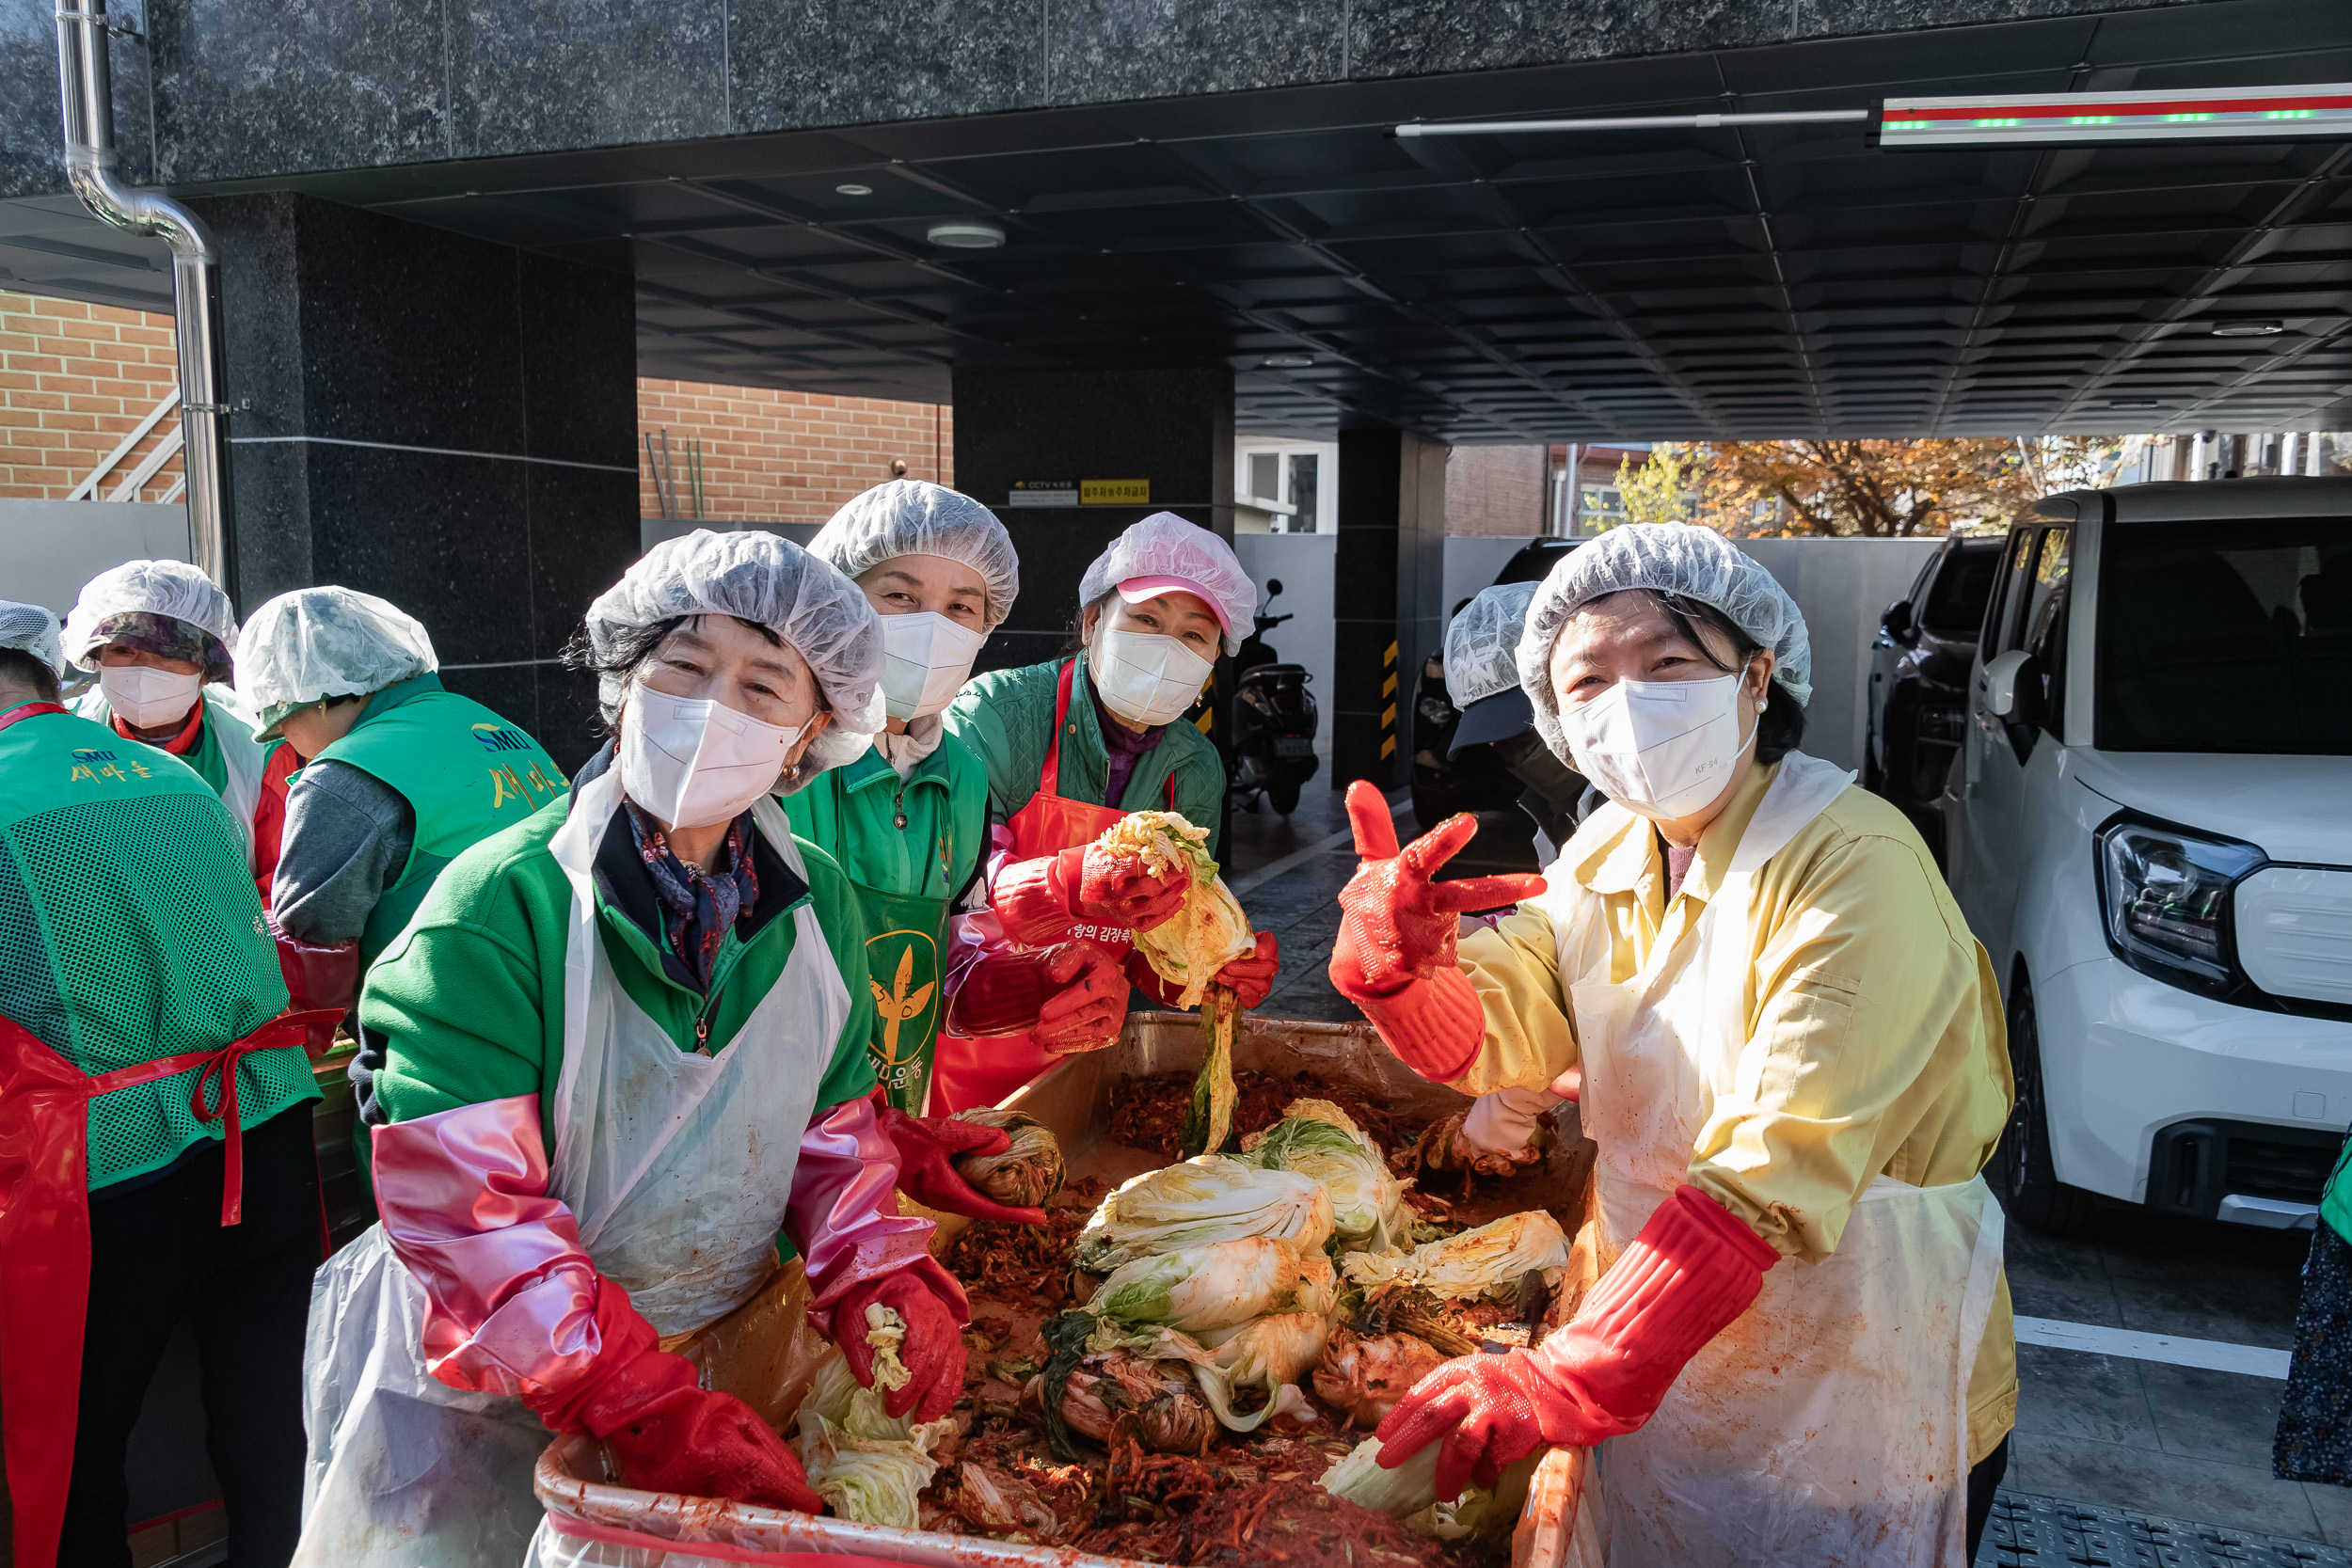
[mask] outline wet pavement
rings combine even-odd
[[[2284,1384],[2274,1377],[2176,1363],[2232,1355],[2178,1343],[2153,1348],[2172,1360],[2021,1342],[2021,1401],[2007,1481],[1977,1568],[2057,1568],[2062,1564],[2352,1564],[2352,1490],[2272,1480],[2269,1445]],[[2017,1314],[2051,1325],[2042,1337],[2100,1343],[2099,1329],[2274,1352],[2290,1349],[2307,1235],[2114,1211],[2097,1239],[2058,1241],[2009,1226],[2006,1259]],[[1338,793],[1311,781],[1292,817],[1236,811],[1225,849],[1225,876],[1258,926],[1278,933],[1281,974],[1263,1010],[1282,1016],[1347,1021],[1360,1016],[1330,988],[1325,970],[1338,924],[1337,894],[1356,865]],[[1402,789],[1390,796],[1403,840],[1415,832]]]

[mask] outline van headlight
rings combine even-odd
[[[2110,819],[2094,836],[2106,939],[2119,957],[2141,972],[2187,989],[2217,995],[2233,990],[2237,980],[2232,917],[2232,891],[2235,883],[2267,861],[2263,851],[2250,844],[2215,837],[2124,814]]]

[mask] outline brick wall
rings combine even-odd
[[[0,291],[0,498],[63,499],[175,384],[177,373],[173,329],[169,317]],[[113,499],[113,491],[155,447],[179,432],[177,410],[166,416],[102,483],[98,499]],[[134,495],[120,499],[158,500],[180,476],[180,458],[176,453]]]
[[[1446,468],[1446,531],[1449,535],[1531,536],[1545,531],[1544,510],[1549,470],[1546,447],[1533,446],[1468,446],[1453,448]]]
[[[906,476],[952,485],[953,419],[946,406],[641,378],[638,385],[641,434],[652,434],[657,452],[666,427],[679,514],[693,515],[686,455],[692,440],[702,441],[703,516],[717,520],[822,524],[849,498],[891,477],[892,461],[904,461]],[[639,452],[642,512],[650,517],[664,514],[641,438]]]

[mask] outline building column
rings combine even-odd
[[[1086,568],[1121,530],[1152,512],[1169,511],[1231,541],[1233,530],[1233,379],[1231,368],[1218,366],[1101,371],[957,371],[952,378],[956,487],[995,510],[1018,549],[1023,582],[1012,614],[992,636],[976,667],[982,671],[1043,662],[1060,651],[1078,612],[1078,585]],[[1011,498],[1042,485],[1110,481],[1143,482],[1149,488],[1135,501],[1083,501],[1074,497],[1047,505],[1014,505]]]
[[[307,197],[274,193],[199,201],[221,248],[239,576],[233,595],[243,612],[289,589],[332,583],[380,595],[417,618],[432,636],[444,683],[527,728],[568,768],[595,748],[595,682],[562,671],[557,657],[592,601],[640,554],[632,278]]]
[[[1421,663],[1442,643],[1446,445],[1404,430],[1376,428],[1341,432],[1334,595],[1337,606],[1331,713],[1334,788],[1361,777],[1388,791],[1409,780],[1412,705]]]

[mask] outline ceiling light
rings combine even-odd
[[[973,220],[957,220],[933,224],[925,233],[929,243],[942,247],[964,249],[987,249],[1001,246],[1006,241],[1005,230],[998,224]]]
[[[2210,328],[2211,336],[2230,338],[2259,337],[2282,334],[2285,329],[2282,323],[2273,320],[2260,321],[2229,321],[2217,324]]]
[[[873,187],[863,183],[853,182],[845,182],[836,185],[835,190],[837,194],[847,197],[863,198],[873,194]]]
[[[1311,356],[1299,355],[1269,356],[1261,361],[1262,368],[1286,370],[1311,368],[1314,362]]]
[[[1878,132],[1879,144],[1887,149],[2184,140],[2249,139],[2270,141],[2313,136],[2343,137],[2352,127],[2352,83],[2323,83],[2253,87],[2185,88],[2141,91],[1890,98],[1883,103]]]

